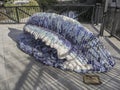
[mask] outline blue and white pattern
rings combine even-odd
[[[34,56],[36,59],[47,65],[49,65],[63,69],[71,70],[77,72],[81,73],[92,72],[105,72],[109,70],[115,65],[115,61],[114,61],[109,53],[104,47],[97,37],[91,32],[86,28],[82,26],[79,22],[73,19],[62,15],[58,15],[54,13],[38,13],[31,16],[31,17],[28,21],[24,27],[24,35],[19,42],[19,45],[22,50],[29,54]]]

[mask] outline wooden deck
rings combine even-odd
[[[79,74],[74,72],[64,71],[50,66],[46,66],[36,61],[35,60],[35,59],[26,54],[19,49],[18,48],[16,42],[17,39],[19,34],[22,33],[23,27],[25,25],[21,24],[16,24],[2,25],[1,23],[0,28],[0,90],[119,90],[120,88],[120,41],[119,41],[113,37],[111,38],[107,37],[110,35],[106,32],[104,37],[100,37],[100,39],[111,53],[113,58],[115,59],[116,63],[115,67],[113,69],[106,73],[93,73],[93,75],[97,74],[100,78],[102,82],[102,84],[100,85],[87,85],[83,83],[83,74]],[[98,32],[99,29],[95,29],[89,24],[82,24],[87,27],[93,32],[96,34],[98,34],[99,30]],[[96,26],[96,28],[99,28],[99,26]]]

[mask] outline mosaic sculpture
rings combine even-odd
[[[111,69],[115,64],[114,60],[112,58],[109,53],[104,47],[97,36],[96,36],[86,28],[83,26],[77,21],[73,19],[62,15],[58,15],[54,13],[37,13],[30,17],[30,18],[24,27],[24,34],[21,38],[19,42],[19,47],[25,52],[29,54],[34,56],[36,59],[45,64],[60,68],[66,70],[71,70],[79,73],[96,72],[105,72]]]

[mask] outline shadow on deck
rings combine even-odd
[[[96,75],[99,75],[103,83],[104,84],[96,86],[90,85],[88,85],[84,84],[82,79],[83,75],[81,74],[76,73],[67,71],[59,70],[61,69],[53,68],[54,67],[44,65],[37,61],[35,61],[35,59],[29,56],[30,57],[25,58],[30,62],[26,65],[25,63],[25,70],[22,72],[21,73],[19,78],[14,77],[15,80],[16,78],[16,82],[11,82],[9,83],[14,83],[13,89],[11,90],[97,90],[98,88],[101,89],[110,89],[108,90],[116,89],[116,90],[120,88],[119,84],[120,82],[120,78],[118,77],[120,74],[120,67],[118,65],[113,69],[110,72],[106,73],[101,73]],[[22,32],[23,31],[13,28],[9,28],[10,32],[9,31],[8,35],[13,41],[17,43],[18,39],[19,41],[19,36]],[[118,54],[119,56],[120,52],[120,51],[118,47],[114,43],[109,40],[109,37],[105,37],[105,39],[104,39]],[[120,57],[113,56],[114,59],[119,60],[118,62],[120,65]],[[17,64],[23,64],[24,66],[24,64],[21,60],[21,62]],[[12,70],[9,71],[13,72],[12,71],[14,67],[11,68],[7,67]],[[17,69],[16,70],[20,71],[20,68],[16,68]],[[11,87],[9,84],[9,88]],[[23,57],[18,57],[21,58]],[[14,58],[14,55],[13,56]]]

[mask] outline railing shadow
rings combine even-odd
[[[92,23],[91,26],[98,34],[99,32],[99,31]]]
[[[12,73],[14,72],[13,68],[16,68],[17,71],[21,73],[19,78],[16,83],[13,84],[15,85],[13,89],[14,90],[66,90],[73,89],[77,90],[86,88],[87,90],[86,86],[88,85],[82,86],[84,85],[82,81],[82,75],[80,74],[75,73],[67,71],[65,71],[49,66],[47,66],[42,64],[38,61],[37,61],[33,58],[29,56],[25,59],[30,61],[29,62],[27,65],[22,62],[23,61],[19,62],[19,63],[25,66],[25,70],[21,72],[19,67],[14,67],[14,64],[11,68],[9,67],[10,66],[6,67],[12,70],[8,70]],[[9,31],[8,35],[13,41],[17,43],[17,42],[19,39],[19,35],[22,34],[22,31],[14,28],[9,28],[10,32]],[[21,58],[23,57],[18,57],[16,58],[15,53],[12,54],[17,60],[17,58]]]
[[[29,56],[29,57],[25,58],[30,61],[26,66],[25,64],[26,68],[25,69],[20,76],[16,83],[14,83],[15,85],[13,89],[14,90],[74,90],[72,89],[78,90],[82,90],[86,89],[87,90],[92,88],[93,90],[95,86],[96,88],[96,86],[87,85],[82,82],[82,76],[83,76],[82,74],[78,74],[73,72],[65,71],[55,68],[41,64],[39,61],[35,61],[35,59]],[[21,32],[23,31],[12,28],[9,28],[10,32],[9,31],[8,35],[13,41],[17,43],[17,42],[19,39],[19,35],[23,33]],[[113,43],[113,46],[110,41],[110,40],[105,39],[110,43],[110,46],[111,44],[115,49],[115,51],[116,49],[118,53],[119,51],[119,50]],[[20,73],[20,68],[18,68],[14,67],[19,71]],[[24,64],[25,63],[19,62],[22,64]],[[13,70],[11,70],[9,71],[13,72]],[[16,56],[14,55],[13,55],[14,57]],[[103,85],[102,83],[101,87]],[[20,58],[22,58],[21,56]],[[12,69],[11,67],[10,69]],[[102,76],[104,76],[103,74]]]
[[[110,41],[106,36],[105,39],[114,50],[119,54],[120,54],[120,49],[115,45],[114,44],[114,43]]]
[[[120,57],[112,56],[114,59],[119,60],[120,60]]]

